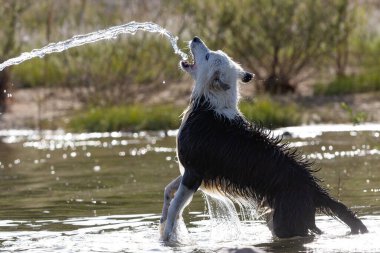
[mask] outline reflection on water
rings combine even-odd
[[[219,249],[254,246],[269,252],[380,252],[380,204],[380,125],[365,125],[361,126],[327,126],[278,129],[275,134],[284,134],[292,146],[301,148],[306,157],[313,159],[322,170],[318,173],[331,193],[359,213],[371,233],[363,235],[347,235],[348,229],[344,224],[324,216],[318,216],[317,224],[325,233],[317,237],[274,241],[263,220],[243,219],[239,224],[232,216],[221,218],[220,214],[225,212],[209,201],[211,220],[206,210],[207,206],[201,194],[197,194],[184,215],[192,243],[175,247],[164,246],[159,240],[158,223],[162,205],[163,189],[170,180],[178,175],[175,148],[175,132],[103,133],[75,134],[48,131],[39,133],[34,131],[0,131],[0,251],[15,252],[25,251],[32,252],[145,252],[149,251],[168,252],[211,252]]]

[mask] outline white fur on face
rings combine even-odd
[[[238,87],[237,82],[243,72],[242,68],[223,52],[219,50],[215,51],[210,50],[200,39],[195,39],[190,42],[190,48],[193,55],[194,64],[189,64],[186,62],[181,62],[181,67],[192,76],[195,81],[195,86],[192,93],[192,99],[198,99],[204,97],[209,101],[213,109],[217,114],[225,116],[228,118],[233,119],[239,112],[237,106],[239,98]]]

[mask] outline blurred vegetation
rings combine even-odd
[[[254,122],[261,124],[266,127],[271,129],[279,127],[292,126],[301,124],[301,109],[296,104],[284,105],[280,103],[275,101],[268,96],[264,96],[257,99],[252,102],[246,101],[241,102],[240,107],[239,105],[241,111],[248,120]]]
[[[172,105],[163,105],[146,107],[141,105],[130,105],[128,106],[117,106],[101,108],[95,108],[78,114],[77,116],[73,117],[69,124],[68,128],[74,131],[81,132],[79,131],[99,132],[116,131],[123,130],[127,131],[150,130],[166,130],[178,128],[180,123],[180,115],[184,108],[179,108]]]
[[[348,0],[325,1],[321,0],[285,0],[279,1],[257,0],[226,1],[222,3],[218,0],[202,1],[193,0],[181,2],[182,7],[181,11],[189,15],[188,20],[195,19],[195,22],[189,22],[191,31],[205,37],[211,37],[212,46],[216,48],[222,48],[242,62],[244,66],[248,66],[256,75],[259,79],[264,80],[262,88],[266,91],[274,93],[294,92],[301,81],[305,78],[310,78],[312,72],[319,70],[320,65],[326,63],[327,59],[341,45],[346,32],[346,27],[351,25],[354,14],[349,14],[352,8],[354,12],[356,7],[350,5]]]
[[[146,106],[138,105],[125,105],[123,106],[116,106],[90,109],[79,113],[71,119],[67,126],[70,130],[78,132],[84,131],[93,132],[101,132],[125,130],[126,131],[153,130],[162,130],[177,129],[180,125],[180,116],[184,108],[178,107],[171,105]],[[240,104],[240,109],[247,119],[261,124],[266,127],[271,128],[296,125],[301,123],[301,118],[299,110],[295,104],[284,106],[279,103],[272,101],[269,97],[265,96],[253,101],[245,101]]]
[[[367,118],[368,117],[366,113],[362,112],[354,112],[354,111],[350,106],[343,102],[341,104],[341,108],[347,113],[351,122],[356,125],[357,124],[363,123]]]
[[[315,84],[315,94],[320,95],[335,95],[348,94],[368,92],[376,91],[380,91],[380,73],[374,72],[371,73],[348,76],[340,76],[335,79],[331,82],[326,84],[321,83]]]
[[[0,38],[0,61],[49,43],[67,39],[77,34],[82,34],[133,21],[152,21],[166,28],[179,37],[182,49],[186,46],[186,41],[196,35],[205,40],[211,49],[223,49],[247,69],[256,74],[256,91],[270,94],[299,93],[305,86],[314,89],[316,95],[335,95],[380,90],[380,32],[378,28],[380,5],[377,1],[339,0],[278,0],[233,0],[229,1],[167,0],[96,1],[80,0],[61,1],[47,0],[0,0]],[[183,75],[178,69],[178,58],[167,40],[156,34],[138,32],[135,36],[125,35],[106,42],[100,42],[47,56],[43,59],[34,59],[0,72],[0,91],[11,89],[12,81],[16,88],[59,87],[69,88],[89,108],[123,108],[134,102],[130,89],[137,86],[151,86],[182,81]],[[269,120],[275,112],[270,109],[279,106],[269,99],[260,106],[256,105],[261,112],[247,112],[252,119]],[[0,92],[0,113],[6,110],[6,93]],[[293,124],[279,118],[272,125]],[[296,116],[288,121],[297,122]],[[293,108],[287,115],[296,113]]]

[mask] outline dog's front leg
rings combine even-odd
[[[159,228],[160,232],[162,238],[163,236],[164,231],[165,227],[165,224],[167,219],[168,211],[170,203],[173,198],[175,193],[178,189],[181,182],[182,176],[178,176],[177,178],[172,181],[165,187],[164,194],[164,201],[162,211],[162,215],[160,219],[160,226]]]
[[[191,202],[193,194],[199,187],[202,181],[202,179],[193,175],[187,171],[185,171],[178,189],[174,196],[174,197],[170,204],[168,211],[166,223],[163,236],[162,237],[163,242],[169,240],[174,228],[176,220],[182,216],[183,209]]]

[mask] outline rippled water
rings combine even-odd
[[[231,216],[215,217],[224,207],[211,202],[207,205],[201,193],[196,194],[193,201],[185,211],[185,222],[190,233],[186,236],[189,241],[186,245],[166,246],[159,241],[158,226],[165,184],[179,174],[175,154],[175,131],[164,132],[114,133],[71,134],[57,131],[53,132],[18,131],[12,130],[0,132],[0,252],[168,252],[215,252],[222,248],[239,248],[253,246],[268,252],[380,252],[380,204],[380,125],[362,125],[358,126],[338,125],[278,129],[275,134],[284,134],[292,146],[301,148],[307,157],[316,161],[316,165],[323,169],[318,173],[332,194],[357,212],[371,233],[360,235],[347,235],[348,229],[344,224],[325,216],[317,216],[317,225],[325,232],[320,237],[284,240],[274,240],[262,219],[238,221]],[[207,210],[207,206],[214,209],[210,220]]]

